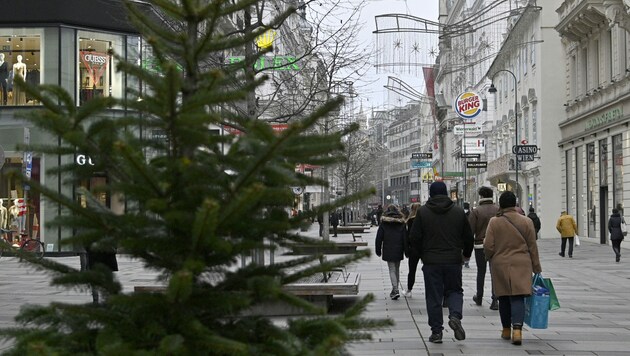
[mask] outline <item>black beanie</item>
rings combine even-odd
[[[516,207],[516,197],[514,193],[510,191],[507,191],[502,194],[501,195],[499,199],[499,205],[501,209],[512,207]]]
[[[431,184],[429,191],[429,196],[432,197],[439,195],[448,195],[447,188],[444,182],[440,181],[436,181]]]

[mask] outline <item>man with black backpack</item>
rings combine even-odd
[[[540,218],[536,214],[534,211],[534,207],[530,206],[529,209],[529,214],[527,214],[527,217],[531,219],[534,223],[534,228],[536,231],[536,240],[538,240],[538,231],[540,231]]]
[[[535,211],[533,207],[530,207],[529,210],[529,214],[527,215],[533,222],[536,234],[536,239],[538,239],[538,233],[541,227],[541,223],[539,218],[535,212],[533,211]]]

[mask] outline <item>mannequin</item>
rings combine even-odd
[[[3,199],[0,199],[0,228],[5,229],[7,229],[8,217],[8,210],[3,205]]]
[[[8,229],[12,229],[13,226],[18,226],[18,221],[17,221],[19,213],[19,209],[17,205],[17,199],[15,199],[12,206],[8,209]]]
[[[6,62],[5,61],[5,57],[4,53],[0,53],[0,85],[2,97],[2,105],[6,105],[7,103],[7,93],[8,81],[7,83],[8,75],[8,67]]]
[[[26,82],[26,76],[27,72],[26,65],[22,62],[23,58],[22,55],[17,55],[17,62],[13,66],[14,78],[21,77]],[[13,87],[13,95],[14,105],[26,105],[26,95],[24,91],[20,88],[14,84]]]

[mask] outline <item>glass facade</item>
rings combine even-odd
[[[123,36],[83,31],[78,31],[78,56],[77,63],[79,76],[78,91],[79,103],[80,105],[94,97],[107,96],[122,97],[124,84],[122,74],[115,71],[116,60],[112,53],[124,54],[124,47]]]

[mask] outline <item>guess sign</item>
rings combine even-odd
[[[105,53],[94,52],[92,51],[80,51],[80,57],[81,61],[87,70],[88,74],[92,79],[93,83],[98,83],[104,72],[107,67],[107,63],[109,62],[109,55]]]

